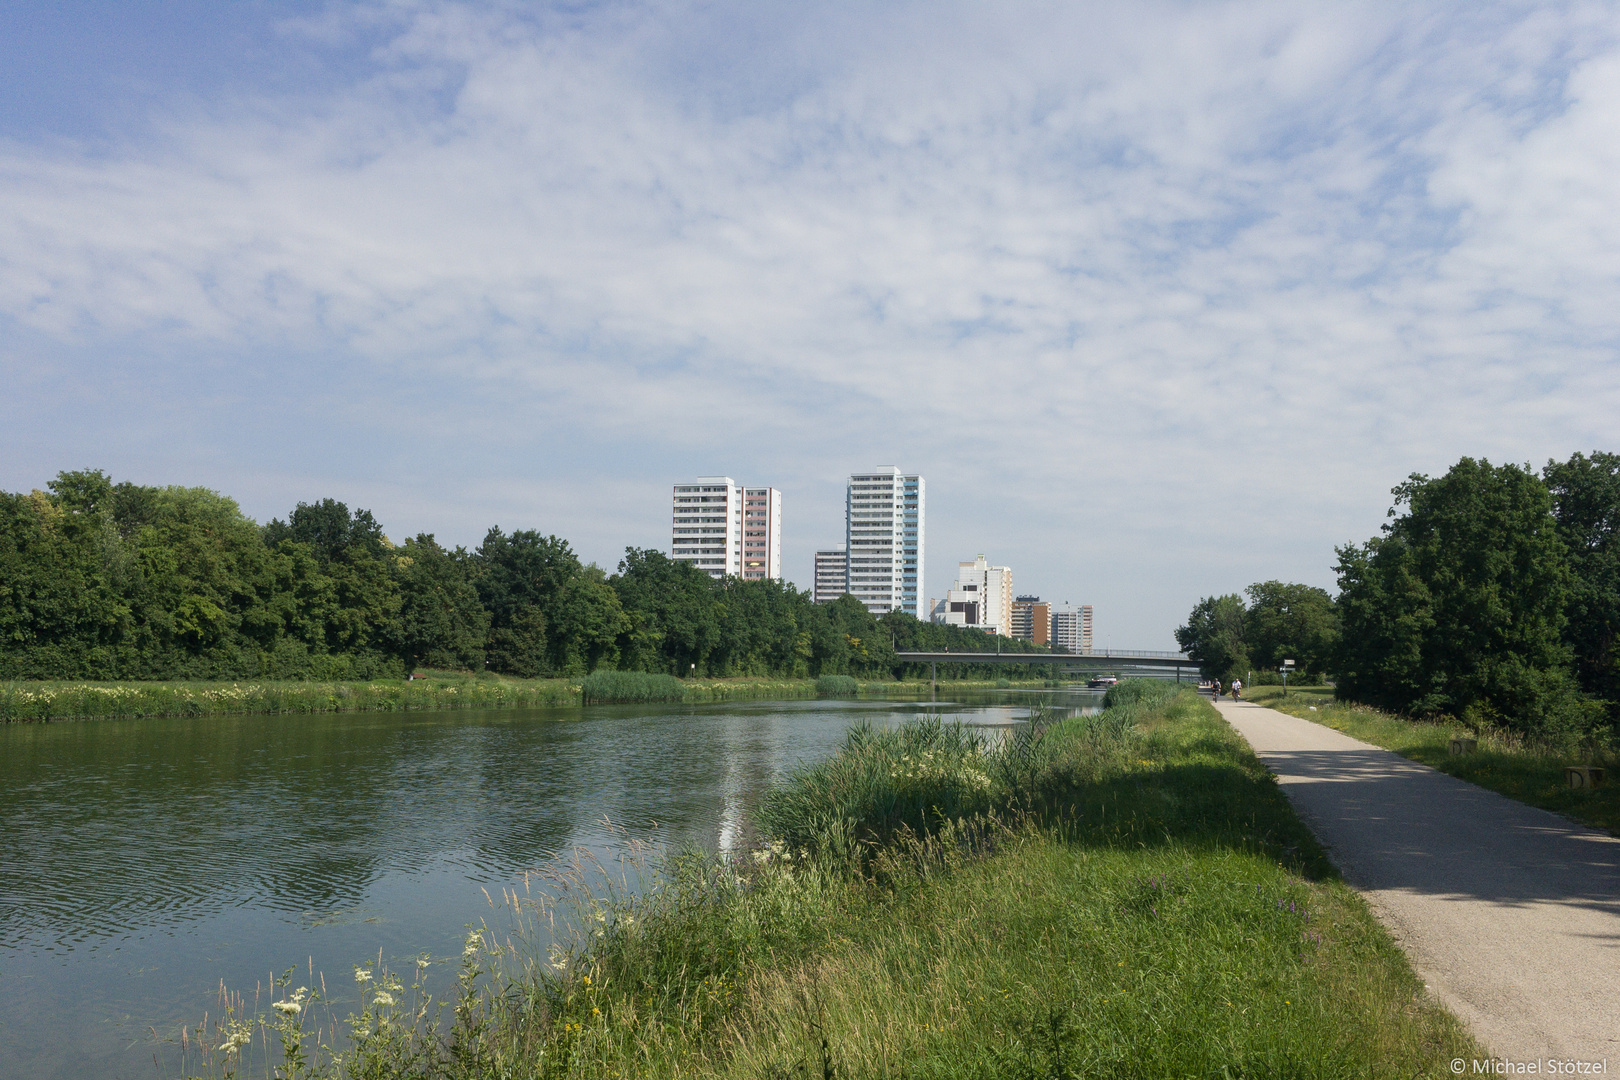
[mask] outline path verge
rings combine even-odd
[[[1329,728],[1248,702],[1221,702],[1219,711],[1277,776],[1285,793],[1346,878],[1368,898],[1434,992],[1464,1019],[1493,1053],[1512,1061],[1557,1059],[1611,1060],[1620,1068],[1620,840],[1450,776]]]

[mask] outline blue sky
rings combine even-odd
[[[666,546],[669,485],[710,472],[784,490],[787,574],[807,586],[813,548],[842,537],[842,479],[852,470],[895,464],[929,479],[927,591],[936,596],[977,552],[1013,567],[1016,589],[1095,607],[1100,641],[1162,648],[1198,597],[1274,577],[1332,587],[1333,546],[1375,534],[1398,481],[1471,455],[1533,464],[1615,444],[1620,385],[1620,11],[1611,4],[571,4],[8,3],[0,14],[0,488],[28,491],[65,469],[95,466],[136,482],[205,485],[234,495],[260,521],[326,495],[372,509],[395,538],[423,531],[472,546],[490,524],[555,532],[609,568],[626,546]]]

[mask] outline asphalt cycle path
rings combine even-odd
[[[1452,777],[1327,727],[1248,702],[1220,701],[1217,709],[1276,775],[1293,806],[1322,843],[1347,882],[1364,894],[1434,994],[1464,1021],[1492,1055],[1512,1061],[1608,1061],[1607,1071],[1620,1074],[1620,840]]]

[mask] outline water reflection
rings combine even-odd
[[[853,722],[899,723],[927,709],[994,729],[1026,718],[1029,700],[1001,693],[975,703],[804,702],[389,715],[206,718],[11,726],[0,730],[0,995],[0,1077],[151,1076],[150,1028],[164,1033],[199,1015],[219,981],[248,987],[295,961],[336,973],[367,956],[452,955],[465,925],[488,913],[479,885],[493,892],[559,851],[583,845],[607,859],[620,838],[603,821],[671,843],[735,849],[748,843],[748,815],[771,782],[798,764],[830,753]]]

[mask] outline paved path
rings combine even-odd
[[[1284,791],[1351,885],[1363,892],[1435,994],[1466,1022],[1491,1053],[1516,1062],[1554,1057],[1609,1061],[1609,1072],[1620,1072],[1620,841],[1454,778],[1323,726],[1250,703],[1221,702],[1220,712],[1279,777]]]

